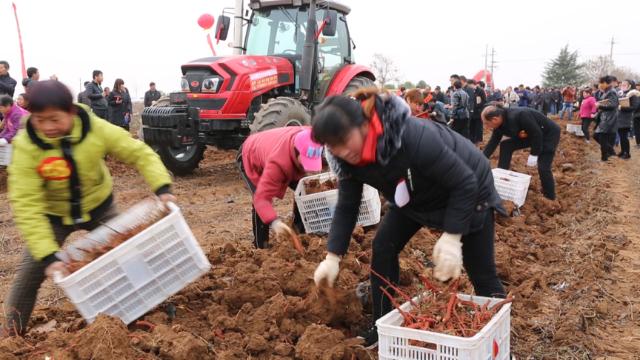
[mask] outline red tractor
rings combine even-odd
[[[318,0],[251,0],[249,6],[252,12],[248,22],[244,44],[240,40],[234,43],[240,55],[203,58],[182,65],[182,91],[170,94],[169,101],[160,101],[157,105],[145,108],[142,114],[142,134],[144,141],[156,149],[167,167],[176,175],[188,174],[197,168],[207,144],[226,149],[238,148],[250,133],[278,127],[310,124],[310,110],[327,96],[349,93],[361,87],[374,86],[374,74],[366,67],[354,64],[351,40],[346,20],[350,8],[338,2]],[[225,41],[231,19],[223,15],[218,18],[216,37]],[[236,10],[236,32],[242,23],[242,10]]]

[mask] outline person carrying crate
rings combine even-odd
[[[64,84],[54,80],[35,83],[28,94],[28,109],[32,114],[25,119],[25,127],[13,140],[13,160],[9,167],[8,188],[15,222],[26,245],[23,257],[3,308],[5,320],[0,330],[0,337],[24,334],[37,297],[37,293],[46,276],[51,276],[56,272],[67,273],[65,265],[61,260],[67,258],[59,252],[66,238],[76,230],[92,230],[118,213],[113,201],[113,182],[105,161],[106,155],[110,155],[123,162],[136,167],[162,202],[176,201],[170,190],[171,178],[157,154],[143,142],[133,139],[128,132],[97,117],[87,106],[74,104],[72,94]]]
[[[357,90],[353,98],[342,96],[329,97],[318,107],[313,120],[313,139],[326,146],[329,165],[338,177],[338,199],[327,243],[328,254],[315,270],[314,281],[319,287],[325,283],[332,287],[338,277],[340,257],[346,253],[358,215],[363,185],[368,184],[380,191],[391,205],[378,229],[372,244],[372,270],[396,285],[399,280],[399,254],[414,234],[424,226],[444,231],[433,249],[434,276],[441,281],[459,277],[464,265],[477,295],[505,297],[505,291],[497,275],[494,257],[494,208],[502,211],[500,198],[496,191],[489,162],[471,142],[450,128],[411,116],[409,107],[399,98],[374,88]],[[376,276],[371,276],[371,285],[374,322],[392,309],[390,301],[380,289],[386,284]],[[377,331],[373,326],[363,334],[367,347],[377,343]]]
[[[555,184],[551,166],[560,140],[560,127],[542,113],[534,109],[521,107],[513,108],[505,108],[494,105],[489,105],[483,110],[481,117],[485,126],[493,130],[492,136],[483,150],[485,156],[489,158],[500,144],[500,152],[498,167],[509,171],[513,152],[520,149],[530,148],[530,154],[527,161],[527,167],[537,167],[541,182],[543,195],[550,200],[556,200]],[[503,136],[508,138],[503,140]]]
[[[254,134],[248,137],[239,150],[236,161],[242,177],[253,195],[252,218],[254,241],[255,248],[263,248],[267,247],[270,226],[278,235],[289,236],[295,236],[290,228],[279,218],[273,206],[273,198],[283,199],[288,186],[294,191],[299,180],[309,173],[319,172],[322,168],[322,159],[323,147],[311,141],[311,131],[309,127],[301,127],[288,127],[272,129]],[[303,233],[304,229],[301,216],[294,201],[294,226],[299,233]]]

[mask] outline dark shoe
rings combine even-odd
[[[621,159],[629,159],[631,158],[630,154],[626,153],[622,154],[620,156]]]
[[[362,332],[358,337],[359,338],[364,340],[364,342],[363,346],[367,349],[374,349],[378,344],[378,337],[377,328],[374,326]]]

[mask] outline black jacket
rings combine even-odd
[[[451,106],[452,104],[451,113],[451,117],[454,119],[469,119],[470,115],[469,108],[469,104],[472,98],[471,99],[464,89],[457,89],[452,93],[451,98]]]
[[[110,92],[108,98],[108,102],[110,113],[109,121],[114,124],[119,126],[123,126],[127,125],[125,122],[125,114],[129,113],[131,116],[132,106],[131,99],[129,94],[127,90],[121,92],[114,90]],[[119,104],[118,101],[122,101]]]
[[[630,105],[633,110],[633,118],[636,119],[640,119],[640,94],[638,94],[638,95],[630,97]]]
[[[463,89],[467,94],[468,96],[467,109],[470,115],[474,113],[475,107],[475,90],[468,85],[466,85]]]
[[[629,91],[624,95],[629,98],[630,107],[620,107],[618,115],[617,124],[618,128],[631,128],[634,116],[634,112],[637,107],[640,100],[640,94],[637,90],[633,89],[632,91]]]
[[[617,133],[617,123],[619,100],[615,89],[609,89],[598,98],[598,113],[596,117],[598,124],[594,133]]]
[[[443,92],[441,91],[434,95],[436,101],[439,101],[445,104],[449,103],[448,102],[447,98]]]
[[[144,101],[144,105],[145,107],[149,107],[152,105],[153,101],[157,101],[161,97],[161,93],[157,90],[153,91],[150,90],[145,93]]]
[[[5,74],[7,75],[0,76],[0,95],[8,95],[12,97],[14,96],[15,88],[17,84],[16,80],[12,78],[11,78],[9,74]]]
[[[384,133],[378,140],[377,146],[376,163],[360,167],[353,166],[327,153],[329,164],[339,179],[339,195],[328,240],[328,250],[339,255],[346,253],[359,209],[363,184],[368,184],[379,190],[394,208],[394,195],[399,181],[405,178],[410,194],[410,202],[397,210],[418,223],[454,234],[467,234],[482,228],[486,213],[492,208],[501,208],[501,201],[496,191],[489,162],[475,147],[472,143],[449,128],[438,123],[412,117],[408,108],[398,97],[393,96],[386,98],[377,98],[376,107],[384,128]]]
[[[555,151],[560,135],[560,127],[539,111],[528,108],[518,107],[506,109],[506,115],[501,126],[494,130],[491,137],[483,151],[487,159],[491,156],[504,136],[511,138],[515,138],[530,142],[531,146],[530,155],[538,156],[543,152]]]
[[[107,110],[107,101],[103,94],[103,90],[101,86],[95,82],[92,82],[86,86],[86,95],[91,101],[91,108],[95,111],[96,109],[101,110]]]
[[[475,107],[474,112],[476,117],[479,117],[486,104],[487,100],[486,91],[479,86],[475,88],[475,95],[472,99]]]

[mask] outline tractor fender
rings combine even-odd
[[[342,67],[335,75],[327,89],[325,96],[326,97],[334,95],[341,95],[344,91],[349,83],[354,77],[359,76],[371,79],[373,81],[375,81],[375,77],[369,68],[366,67],[366,66],[354,64],[350,64]]]

